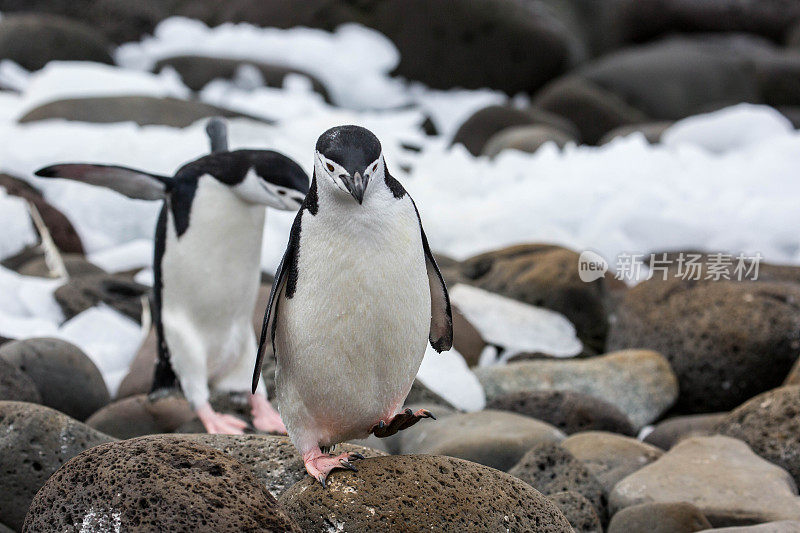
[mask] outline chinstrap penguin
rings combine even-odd
[[[283,210],[298,210],[309,188],[308,176],[296,162],[277,152],[265,150],[245,150],[227,151],[227,129],[221,119],[212,119],[207,126],[213,153],[183,165],[172,178],[123,167],[83,163],[53,165],[35,172],[40,177],[66,178],[113,189],[131,198],[163,201],[155,232],[153,316],[157,334],[158,354],[153,390],[179,386],[209,433],[242,433],[247,424],[237,417],[215,412],[209,402],[209,389],[235,391],[247,390],[256,353],[256,337],[251,323],[260,281],[260,255],[265,217],[265,206]],[[259,430],[286,433],[285,425],[262,391],[250,397],[254,427]]]
[[[379,140],[369,130],[356,126],[339,126],[324,132],[317,142],[311,188],[292,226],[288,246],[275,278],[264,320],[253,381],[253,392],[258,386],[267,342],[272,342],[276,359],[276,402],[293,444],[302,455],[307,472],[323,484],[333,468],[356,469],[350,461],[361,457],[356,454],[329,455],[326,450],[339,442],[366,437],[371,433],[383,438],[433,415],[425,410],[401,410],[423,358],[428,340],[439,353],[452,346],[452,320],[448,292],[429,247],[414,201],[399,182],[388,173]]]

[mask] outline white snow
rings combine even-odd
[[[575,328],[569,320],[557,312],[523,303],[479,288],[463,284],[457,284],[449,289],[450,298],[452,303],[478,331],[487,343],[504,348],[503,357],[507,358],[520,353],[542,352],[557,357],[573,357],[582,351],[582,342],[577,338]]]
[[[211,30],[197,21],[170,19],[158,26],[154,37],[120,47],[115,57],[124,67],[57,61],[30,75],[9,63],[0,64],[0,79],[23,91],[20,95],[0,92],[0,169],[34,183],[73,222],[92,260],[111,271],[145,267],[136,280],[152,283],[151,246],[159,203],[131,200],[111,191],[65,181],[34,178],[35,169],[58,162],[83,161],[122,165],[168,175],[209,149],[202,122],[183,129],[127,123],[91,124],[53,120],[19,125],[14,119],[33,106],[59,98],[129,94],[186,97],[189,93],[173,71],[156,75],[146,72],[158,59],[179,54],[199,54],[274,62],[302,69],[320,78],[329,88],[337,107],[325,103],[302,78],[290,77],[281,89],[257,87],[259,77],[245,71],[234,81],[212,81],[198,96],[201,100],[278,121],[272,126],[243,119],[230,120],[230,146],[276,149],[294,158],[310,173],[315,140],[322,131],[337,124],[356,123],[372,129],[381,139],[389,169],[415,198],[432,249],[457,258],[516,243],[547,242],[599,252],[614,267],[619,253],[644,253],[671,248],[697,248],[752,254],[759,251],[767,262],[800,264],[800,179],[800,135],[775,110],[762,106],[739,106],[682,120],[667,131],[661,144],[650,145],[640,136],[621,137],[602,147],[545,145],[533,155],[509,150],[492,159],[472,157],[462,146],[448,147],[451,136],[466,117],[486,104],[525,103],[490,90],[437,91],[387,75],[397,66],[398,53],[383,35],[351,24],[331,33],[303,28],[282,31],[232,23]],[[91,309],[65,324],[51,294],[58,281],[27,278],[0,269],[0,335],[21,338],[40,335],[69,335],[97,362],[113,392],[139,342],[139,326],[106,308]],[[485,335],[508,350],[531,350],[536,344],[559,348],[565,356],[576,352],[574,334],[558,319],[529,308],[506,310],[505,303],[468,296],[454,286],[454,300]],[[482,397],[463,361],[453,352],[445,355],[427,354],[419,375],[425,384],[457,404],[472,410],[482,405]],[[0,191],[0,259],[37,239],[23,204]],[[261,266],[273,272],[283,253],[294,213],[269,211]],[[418,126],[429,116],[444,135],[428,138]],[[503,327],[500,314],[519,320],[519,335]]]
[[[484,408],[486,401],[484,392],[476,376],[468,367],[462,355],[454,349],[438,354],[429,344],[418,373],[417,378],[426,386],[456,407],[466,411],[478,411]]]
[[[4,188],[0,187],[0,259],[16,254],[26,247],[38,242],[38,236],[30,217],[26,201],[21,198],[8,195]]]
[[[698,115],[686,118],[675,123],[662,133],[661,142],[670,147],[679,147],[683,145],[692,145],[703,148],[712,152],[721,153],[746,147],[792,133],[794,128],[789,120],[776,110],[770,107],[750,104],[739,104],[716,112]]]

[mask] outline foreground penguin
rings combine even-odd
[[[266,206],[284,210],[298,210],[308,189],[308,176],[294,161],[276,152],[264,150],[227,151],[226,128],[221,120],[215,118],[207,126],[213,153],[186,164],[171,178],[122,167],[91,164],[59,164],[35,172],[42,177],[66,178],[108,187],[132,198],[164,201],[156,228],[154,262],[154,311],[159,357],[155,373],[154,390],[176,386],[176,380],[209,433],[241,433],[247,424],[239,418],[214,412],[209,402],[209,388],[234,391],[247,390],[256,353],[256,340],[251,323],[260,281],[260,255]],[[254,426],[259,430],[285,433],[284,425],[263,391],[250,397]]]
[[[379,140],[369,130],[356,126],[339,126],[326,131],[317,141],[312,186],[292,226],[288,246],[275,278],[264,322],[253,381],[253,392],[259,383],[266,342],[271,341],[277,358],[276,382],[277,404],[294,445],[302,454],[307,472],[323,484],[333,468],[355,469],[349,461],[361,457],[357,454],[329,455],[323,451],[338,443],[374,434],[383,438],[433,415],[427,411],[400,411],[423,359],[428,339],[437,351],[449,350],[452,344],[452,320],[448,293],[426,239],[415,204],[399,182],[387,171]]]

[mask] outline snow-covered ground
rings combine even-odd
[[[335,105],[326,104],[301,77],[288,77],[285,88],[251,87],[217,79],[200,92],[201,100],[277,121],[271,125],[236,119],[230,122],[232,147],[274,148],[294,158],[310,173],[315,139],[330,126],[353,122],[371,128],[382,140],[389,168],[415,198],[433,249],[457,258],[519,242],[550,242],[600,252],[613,266],[619,253],[641,253],[672,248],[697,248],[761,254],[766,261],[800,264],[800,178],[800,136],[782,116],[770,108],[744,105],[681,121],[664,134],[664,143],[650,146],[640,134],[618,139],[603,147],[546,145],[534,154],[507,151],[492,160],[472,157],[462,146],[449,147],[449,137],[466,117],[483,106],[508,101],[495,91],[438,91],[388,76],[398,61],[397,51],[382,35],[350,24],[332,33],[308,29],[276,30],[229,24],[213,29],[187,19],[170,19],[161,24],[153,37],[119,47],[115,57],[122,67],[57,61],[30,75],[9,62],[0,63],[0,78],[22,89],[21,94],[0,94],[0,170],[19,176],[43,190],[47,199],[65,213],[75,225],[93,261],[111,271],[150,266],[152,237],[158,204],[132,200],[106,190],[64,181],[33,178],[36,168],[63,161],[89,161],[125,165],[167,174],[208,150],[202,122],[184,129],[130,124],[90,124],[55,120],[19,125],[15,119],[37,105],[56,98],[128,94],[185,97],[190,93],[173,70],[151,75],[147,70],[160,58],[187,53],[259,59],[304,69],[320,78],[330,90]],[[0,335],[15,337],[45,334],[70,334],[96,361],[113,360],[105,369],[109,385],[139,342],[127,323],[100,317],[95,328],[64,325],[52,299],[53,282],[21,277],[0,269]],[[33,240],[33,229],[22,212],[23,204],[0,193],[0,257],[11,255]],[[274,271],[285,246],[293,213],[269,212],[262,257],[265,270]],[[419,127],[429,115],[443,135],[428,138]],[[137,279],[149,280],[148,270]]]

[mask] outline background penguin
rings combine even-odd
[[[308,189],[308,176],[294,161],[277,152],[265,150],[227,151],[226,128],[222,120],[214,119],[207,126],[213,153],[186,164],[171,178],[124,167],[81,163],[55,165],[39,170],[36,175],[44,177],[65,178],[108,187],[132,198],[164,201],[156,226],[154,263],[154,313],[159,355],[153,389],[179,386],[209,433],[241,433],[247,424],[235,416],[216,413],[209,403],[209,386],[219,390],[246,390],[256,353],[256,339],[252,327],[252,317],[260,281],[260,255],[266,206],[284,210],[298,210]],[[254,425],[258,430],[286,432],[279,416],[263,392],[250,397]]]
[[[403,187],[387,170],[378,139],[368,130],[355,126],[340,126],[326,131],[317,141],[312,186],[292,226],[288,246],[275,278],[265,318],[253,381],[253,392],[258,386],[267,338],[271,339],[277,358],[276,401],[292,441],[302,455],[308,473],[323,483],[333,468],[354,468],[350,462],[356,454],[328,455],[322,450],[347,440],[367,437],[371,432],[382,438],[432,415],[426,411],[400,411],[424,356],[428,339],[437,351],[448,350],[452,344],[452,317],[446,287],[427,242],[415,204]]]

